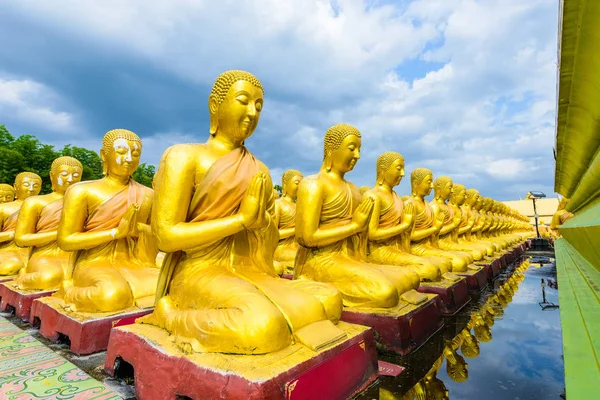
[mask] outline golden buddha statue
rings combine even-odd
[[[492,257],[497,249],[490,243],[478,240],[479,231],[483,228],[486,219],[482,217],[477,210],[480,197],[479,192],[475,189],[467,189],[465,192],[465,199],[461,209],[467,218],[468,223],[463,233],[458,235],[458,242],[461,244],[472,245],[476,245],[485,250],[484,256]]]
[[[206,143],[175,145],[166,150],[161,160],[156,177],[155,205],[152,214],[152,229],[158,240],[160,250],[166,252],[156,293],[157,302],[153,313],[138,320],[142,323],[155,325],[168,331],[183,352],[212,352],[236,354],[265,354],[289,347],[294,339],[313,349],[343,339],[346,334],[335,325],[341,316],[342,306],[340,293],[333,286],[307,281],[292,281],[279,278],[273,266],[273,256],[279,240],[278,228],[274,220],[275,209],[273,184],[267,167],[250,153],[244,144],[257,127],[263,106],[263,88],[258,79],[248,72],[233,70],[222,73],[216,80],[208,101],[210,117],[210,137]]]
[[[460,187],[456,188],[451,178],[444,176],[440,176],[434,182],[434,198],[430,203],[434,216],[438,213],[443,211],[445,216],[444,225],[438,235],[438,247],[444,250],[456,252],[461,252],[463,256],[468,257],[468,262],[479,261],[483,258],[483,252],[475,246],[470,246],[458,243],[459,228],[463,222],[463,213],[458,206],[454,206],[446,203],[449,199],[455,195],[455,192],[462,192]]]
[[[38,195],[41,189],[42,181],[37,174],[29,172],[22,172],[17,175],[15,179],[14,187],[16,195],[16,200],[0,204],[0,276],[7,276],[16,274],[22,268],[26,266],[29,250],[30,249],[18,247],[14,241],[16,225],[20,210],[25,200],[29,197]]]
[[[151,303],[155,293],[159,270],[155,264],[157,249],[153,241],[148,223],[152,206],[153,190],[134,181],[131,177],[139,165],[143,141],[134,133],[124,129],[116,129],[105,133],[100,153],[105,177],[98,180],[81,182],[72,186],[65,194],[62,214],[58,229],[57,242],[62,251],[73,252],[62,284],[55,296],[64,300],[66,311],[94,313],[105,312],[118,312],[135,306],[144,307]]]
[[[15,195],[15,190],[13,186],[6,184],[0,184],[0,204],[14,201]]]
[[[449,400],[449,391],[446,387],[443,381],[438,378],[437,374],[442,368],[445,356],[443,354],[436,360],[430,369],[426,374],[424,378],[420,381],[421,385],[424,389],[424,395],[420,397],[416,396],[417,400]],[[419,395],[422,392],[418,391],[415,395]]]
[[[21,289],[36,290],[48,290],[57,289],[64,278],[68,265],[70,253],[64,251],[59,248],[57,242],[57,231],[63,206],[64,194],[71,185],[80,181],[83,168],[81,163],[74,158],[66,156],[54,160],[50,169],[50,177],[52,185],[52,193],[44,195],[33,196],[24,201],[20,211],[15,234],[15,242],[18,246],[31,249],[26,267],[21,269],[16,280],[16,286]]]
[[[278,226],[279,232],[279,242],[274,254],[274,263],[276,271],[280,276],[282,273],[289,274],[293,274],[293,268],[298,247],[295,236],[296,198],[298,187],[303,177],[302,173],[296,170],[287,170],[282,177],[282,184],[283,192],[282,197],[275,200],[275,219],[274,223]]]
[[[458,354],[458,349],[463,345],[464,337],[459,334],[446,344],[443,352],[446,359],[447,374],[454,382],[465,382],[468,378],[468,365],[462,355]]]
[[[450,230],[444,230],[444,225],[446,221],[447,212],[438,207],[435,211],[425,199],[430,193],[433,188],[433,174],[429,169],[423,168],[417,168],[411,174],[411,188],[412,198],[406,203],[412,203],[415,210],[415,221],[412,236],[411,252],[416,255],[425,256],[442,257],[452,262],[452,272],[466,272],[472,259],[468,253],[453,251],[442,250],[438,245],[438,237],[440,233],[447,234]],[[454,223],[450,226],[454,229]]]
[[[360,157],[361,133],[354,127],[344,124],[338,124],[329,128],[325,134],[324,143],[324,159],[319,173],[305,178],[301,182],[298,192],[296,226],[296,237],[300,245],[295,266],[295,277],[330,283],[336,286],[342,294],[344,306],[359,308],[389,308],[397,306],[401,298],[405,299],[413,295],[416,303],[424,301],[428,297],[415,291],[419,286],[420,280],[419,275],[410,269],[391,265],[380,265],[367,262],[367,229],[374,205],[373,197],[369,196],[362,197],[357,187],[343,178],[345,174],[351,171]]]
[[[399,184],[404,175],[404,159],[401,154],[394,152],[387,152],[380,155],[377,161],[377,182],[374,188],[368,191],[364,195],[371,197],[374,205],[368,228],[369,247],[368,260],[373,263],[394,265],[406,267],[418,273],[421,281],[435,282],[442,280],[442,275],[451,270],[451,263],[444,259],[421,257],[410,254],[410,238],[413,226],[414,204],[408,203],[405,207],[393,188]]]
[[[464,207],[467,196],[467,190],[465,186],[460,184],[455,183],[449,200],[449,205],[455,214],[461,215],[461,221],[457,230],[455,230],[452,236],[452,241],[460,246],[459,248],[464,248],[473,249],[480,253],[482,258],[488,257],[488,247],[484,244],[475,242],[470,240],[472,231],[475,226],[476,218],[475,213],[469,212],[470,208]],[[473,253],[476,260],[478,259],[479,255],[475,253]]]
[[[463,356],[469,358],[475,358],[479,356],[480,352],[480,347],[478,339],[472,333],[470,327],[467,327],[461,331],[459,335],[461,336],[462,341],[460,349]]]

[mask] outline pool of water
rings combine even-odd
[[[532,263],[524,273],[513,273],[518,264],[510,268],[457,315],[446,319],[446,327],[412,355],[402,358],[381,356],[383,360],[404,367],[404,371],[396,377],[381,376],[379,387],[369,391],[361,399],[421,399],[500,400],[513,399],[517,400],[560,399],[564,391],[564,374],[562,354],[562,340],[558,304],[558,290],[556,286],[556,266],[551,258],[549,263]],[[531,261],[545,261],[538,258]]]

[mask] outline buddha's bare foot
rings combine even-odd
[[[201,353],[206,352],[204,348],[197,339],[177,336],[175,338],[175,344],[183,353],[187,355],[195,353]]]
[[[137,318],[137,322],[144,324],[148,324],[157,326],[167,330],[168,332],[172,332],[172,326],[173,314],[176,310],[168,296],[167,296],[160,299],[157,303],[153,312],[152,313],[138,319]]]

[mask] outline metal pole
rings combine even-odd
[[[539,232],[538,221],[538,216],[536,206],[536,200],[537,199],[533,198],[533,204],[534,212],[535,224],[537,236],[538,239],[542,238]]]

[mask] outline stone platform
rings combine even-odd
[[[482,291],[488,284],[488,273],[484,267],[480,268],[482,269],[477,270],[469,269],[465,272],[456,273],[456,275],[461,276],[465,278],[467,282],[470,294],[476,294]]]
[[[455,314],[460,311],[463,307],[469,303],[471,299],[468,286],[466,279],[461,279],[455,283],[450,280],[443,280],[440,282],[421,282],[418,291],[422,293],[438,294],[439,304],[439,309],[442,316],[450,316]]]
[[[373,384],[377,380],[378,368],[377,357],[372,328],[341,322],[337,326],[347,333],[347,340],[316,352],[298,343],[280,351],[263,355],[237,355],[214,353],[200,353],[184,354],[165,330],[150,325],[138,324],[112,329],[105,365],[106,370],[111,376],[121,377],[128,373],[134,376],[137,398],[141,400],[151,399],[174,400],[178,398],[226,399],[343,399],[355,396]]]
[[[39,326],[41,335],[52,341],[58,341],[67,337],[70,344],[70,351],[78,355],[83,355],[105,350],[109,341],[110,332],[113,327],[126,325],[134,323],[137,318],[149,314],[153,309],[146,309],[132,308],[120,313],[105,313],[91,314],[65,311],[63,299],[54,297],[46,297],[33,301],[30,319],[34,326]]]
[[[379,351],[387,353],[405,355],[417,349],[443,327],[443,322],[438,304],[439,300],[435,294],[425,294],[429,300],[419,305],[414,305],[401,301],[396,307],[389,309],[378,309],[373,311],[344,308],[342,315],[342,320],[351,323],[369,326],[375,328],[375,337]]]
[[[49,291],[38,291],[17,289],[14,284],[14,281],[8,281],[0,284],[0,311],[10,311],[14,310],[15,316],[19,318],[23,321],[28,322],[30,318],[30,313],[33,301],[38,298],[49,296],[56,291],[53,290]]]

